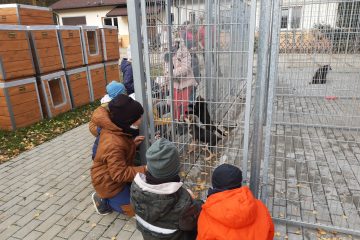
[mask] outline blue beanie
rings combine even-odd
[[[126,90],[124,85],[122,83],[115,81],[113,81],[107,85],[106,88],[107,93],[111,99],[115,98],[117,95],[122,94],[126,94]]]

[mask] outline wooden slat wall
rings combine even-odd
[[[25,30],[24,31],[14,30],[0,30],[0,59],[2,63],[2,68],[5,73],[5,77],[0,73],[0,81],[16,80],[16,79],[33,76],[35,75],[35,71],[33,63],[31,51],[28,36]]]
[[[76,30],[59,30],[59,37],[61,38],[61,42],[63,51],[65,69],[70,69],[83,66],[85,65],[83,58],[83,52],[82,48],[80,35],[80,31]]]
[[[120,77],[119,66],[117,62],[114,63],[110,65],[106,65],[108,63],[105,63],[106,79],[106,82],[109,83],[112,81],[120,81]]]
[[[117,30],[113,29],[108,29],[104,28],[106,29],[102,29],[102,34],[104,35],[106,44],[104,48],[103,47],[103,51],[106,51],[106,59],[103,60],[107,61],[112,60],[117,60],[120,58],[119,49],[119,45],[118,34]]]
[[[68,74],[69,88],[72,94],[72,99],[73,107],[78,107],[87,104],[91,101],[91,98],[89,88],[89,84],[87,76],[87,71],[85,68],[84,71],[77,73],[72,74]]]
[[[32,40],[34,44],[37,59],[35,61],[37,65],[39,70],[39,74],[44,74],[57,71],[64,69],[63,68],[61,57],[60,47],[58,41],[56,30],[31,30]]]
[[[0,11],[0,24],[23,25],[54,25],[53,13],[49,10],[30,9],[31,8],[22,7],[20,4],[19,9],[19,11],[17,11],[17,7],[5,8],[1,8]]]
[[[96,100],[100,99],[105,95],[106,91],[106,84],[104,68],[102,67],[97,68],[92,70],[88,70],[91,75],[91,79],[93,91],[94,100]]]
[[[39,105],[38,95],[36,89],[37,88],[36,83],[29,83],[23,85],[7,88],[8,94],[15,121],[16,128],[25,127],[37,122],[41,121],[42,117],[41,108]],[[10,113],[8,107],[6,103],[4,89],[0,89],[0,129],[13,130],[10,117]]]

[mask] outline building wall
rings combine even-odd
[[[319,1],[307,0],[302,0],[300,4],[298,0],[284,0],[283,5],[282,3],[282,8],[289,8],[297,6],[302,6],[302,10],[300,26],[300,30],[308,30],[314,27],[315,24],[328,24],[333,27],[337,26],[336,25],[337,15],[338,3],[319,3]],[[258,4],[256,14],[256,25],[257,29],[259,28],[260,14],[260,4]]]
[[[59,21],[60,25],[63,25],[62,17],[77,17],[86,16],[86,21],[88,26],[96,26],[101,27],[103,24],[103,18],[107,16],[105,15],[115,7],[113,6],[108,6],[104,7],[87,8],[77,9],[63,10],[55,12],[59,15]],[[119,41],[122,47],[127,48],[129,44],[128,16],[123,16],[118,18],[118,25]]]

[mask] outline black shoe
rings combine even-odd
[[[113,212],[111,208],[106,201],[102,199],[94,192],[91,197],[92,197],[93,204],[96,211],[99,215],[107,215]]]

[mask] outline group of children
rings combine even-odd
[[[112,82],[107,87],[107,94],[102,100],[102,105],[94,111],[89,127],[91,132],[96,138],[93,149],[93,161],[91,169],[92,184],[95,190],[92,197],[95,209],[100,215],[106,215],[114,211],[131,216],[135,216],[138,228],[145,240],[160,239],[182,239],[186,240],[199,239],[222,239],[227,240],[250,239],[272,239],[274,235],[274,227],[268,211],[262,202],[254,198],[248,187],[242,185],[242,172],[237,167],[227,164],[221,165],[215,169],[212,175],[212,187],[208,191],[208,196],[205,202],[196,199],[191,191],[184,188],[179,176],[180,162],[178,150],[174,144],[163,138],[158,139],[146,152],[147,165],[142,166],[135,161],[136,150],[145,137],[139,135],[139,128],[144,110],[141,104],[127,95],[126,88],[122,83]]]

